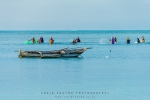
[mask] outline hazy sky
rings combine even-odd
[[[0,30],[119,30],[132,30],[136,29],[140,30],[146,29],[150,29],[150,0],[0,0]]]

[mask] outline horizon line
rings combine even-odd
[[[135,29],[137,30],[133,29],[128,29],[130,30],[124,29],[115,29],[101,30],[94,29],[84,30],[86,29],[80,30],[82,29],[76,30],[72,30],[64,29],[50,30],[44,29],[46,30],[43,29],[39,30],[31,29],[33,30],[29,29],[22,30],[20,29],[17,30],[15,29],[8,30],[10,29],[6,30],[0,30],[1,31],[149,31],[150,29]]]

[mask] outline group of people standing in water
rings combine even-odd
[[[78,42],[81,42],[80,38],[78,36],[77,38],[72,40],[72,44],[74,44]],[[42,36],[37,40],[37,41],[39,44],[42,43],[44,43],[44,40]],[[49,44],[53,44],[54,42],[54,40],[51,36],[49,39]],[[33,37],[28,41],[32,41],[33,44],[36,43],[36,42],[35,38]]]
[[[136,42],[134,42],[138,44],[139,43],[144,43],[145,41],[144,36],[140,37],[142,38],[137,38]],[[110,41],[109,39],[110,43],[111,44],[117,43],[117,38],[115,37],[111,37]],[[127,36],[126,40],[126,44],[130,44],[130,40],[131,41]]]
[[[37,40],[37,42],[36,41],[34,37],[33,37],[28,41],[32,41],[33,44],[36,43],[40,43],[38,44],[43,43],[44,43],[44,40],[42,36]],[[51,37],[50,36],[49,42],[50,44],[54,43],[54,39]]]
[[[44,42],[44,40],[42,36],[37,40],[37,42],[36,41],[34,37],[33,37],[30,39],[34,45],[34,43],[40,43],[39,44]],[[144,36],[140,37],[142,38],[137,38],[137,39],[135,43],[144,43],[145,41]],[[110,44],[113,44],[117,43],[117,38],[115,37],[111,37],[109,41],[110,41]],[[71,43],[74,44],[82,41],[80,39],[78,36],[75,40],[74,38]],[[49,39],[49,44],[53,44],[54,42],[54,40],[51,36]],[[131,41],[127,36],[126,40],[126,44],[130,44],[130,40]]]
[[[40,37],[37,41],[39,43],[43,43],[44,41],[43,37]],[[29,40],[31,40],[33,44],[37,42],[36,41],[35,38],[33,37]]]
[[[142,42],[143,44],[145,41],[144,36],[141,37],[141,42],[139,38],[138,37],[136,42],[138,43]]]
[[[117,43],[117,38],[115,37],[111,37],[110,41],[109,39],[110,43],[111,44]]]

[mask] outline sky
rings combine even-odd
[[[0,0],[0,30],[150,30],[150,0]]]

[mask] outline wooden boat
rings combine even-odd
[[[26,57],[34,57],[47,58],[56,58],[61,57],[61,55],[60,51],[55,50],[53,51],[27,51],[19,50],[19,55],[18,56],[19,58]]]
[[[65,49],[50,51],[35,51],[37,50],[33,51],[27,51],[19,50],[19,55],[18,56],[19,58],[26,57],[34,57],[47,58],[51,58],[66,57],[77,57],[87,50],[88,49],[92,49],[90,48],[63,48]]]
[[[84,48],[78,47],[80,48],[68,48],[61,50],[61,53],[63,53],[62,57],[77,57],[87,50],[88,49],[92,49],[90,48]]]

